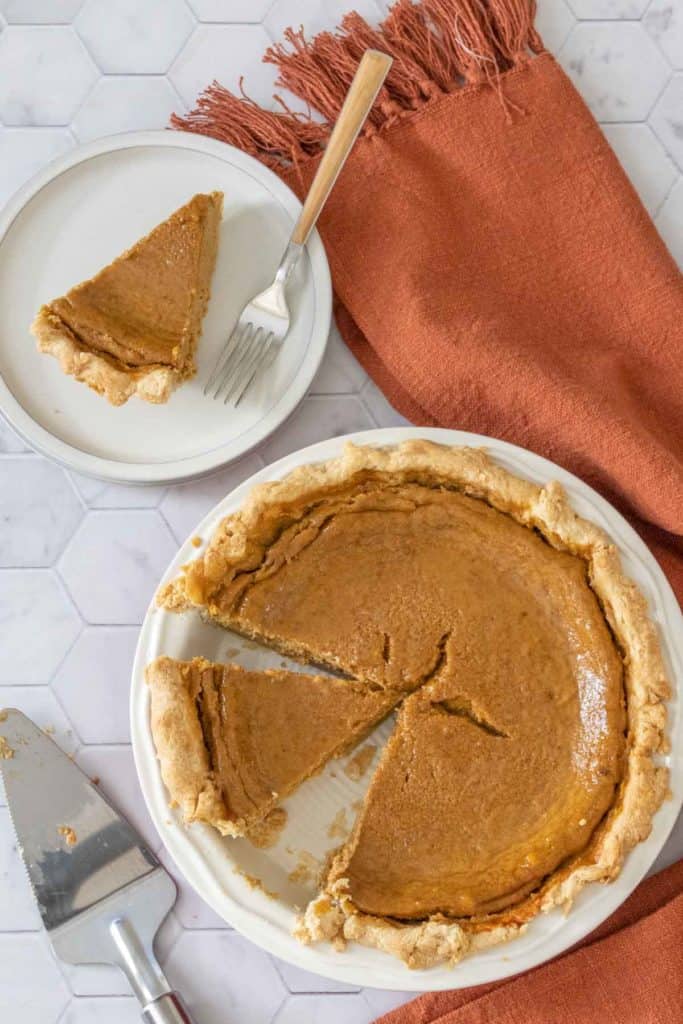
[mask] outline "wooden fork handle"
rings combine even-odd
[[[391,66],[392,58],[378,50],[366,50],[355,75],[319,166],[306,198],[302,211],[292,236],[292,241],[301,246],[305,243],[352,148]]]

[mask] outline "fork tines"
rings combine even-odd
[[[234,405],[238,404],[254,378],[265,363],[272,348],[274,337],[273,332],[268,332],[262,327],[255,328],[252,322],[238,323],[217,361],[204,389],[205,396],[215,385],[212,398],[216,399],[225,389],[224,404],[232,401]]]

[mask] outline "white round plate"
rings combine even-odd
[[[212,659],[235,659],[250,667],[280,665],[284,660],[223,629],[203,623],[196,612],[178,616],[150,608],[141,630],[133,673],[131,700],[131,728],[136,765],[147,805],[168,851],[191,885],[222,918],[260,946],[283,959],[315,973],[355,985],[418,991],[466,987],[499,979],[530,969],[563,951],[590,932],[622,903],[649,869],[666,840],[683,802],[683,724],[680,699],[675,695],[670,704],[671,751],[665,758],[670,770],[673,795],[656,814],[651,835],[630,854],[620,875],[611,885],[588,885],[566,918],[559,910],[534,919],[525,935],[509,943],[474,954],[454,967],[413,971],[389,955],[351,943],[343,954],[323,945],[302,947],[291,935],[296,905],[302,906],[314,892],[313,883],[293,884],[288,878],[303,849],[318,857],[341,840],[328,837],[328,829],[341,808],[345,808],[349,825],[355,815],[350,805],[362,795],[371,774],[370,770],[359,784],[350,782],[339,762],[333,762],[321,776],[308,781],[286,802],[288,825],[274,849],[258,850],[245,840],[224,839],[208,826],[182,827],[169,807],[150,733],[148,693],[144,681],[144,665],[163,653],[184,660],[200,654]],[[264,469],[227,496],[198,526],[194,535],[206,541],[223,516],[238,509],[255,482],[279,479],[298,465],[330,459],[341,453],[345,441],[388,446],[416,436],[447,444],[482,446],[506,469],[540,484],[555,478],[563,484],[576,511],[603,527],[618,545],[626,572],[636,581],[649,600],[652,615],[660,630],[671,680],[683,677],[683,617],[670,587],[656,561],[631,527],[607,502],[583,482],[547,460],[515,446],[478,435],[448,430],[413,428],[390,428],[330,439],[297,452]],[[199,554],[188,538],[164,576],[163,583],[178,575],[181,565]],[[242,873],[255,876],[282,898],[276,901],[250,886]],[[378,729],[378,740],[389,734],[389,722]]]
[[[321,361],[327,341],[331,312],[331,285],[325,253],[318,234],[312,236],[288,291],[293,321],[286,342],[272,366],[235,410],[203,396],[202,387],[244,304],[272,280],[301,205],[281,179],[257,161],[231,146],[197,135],[166,131],[147,131],[114,136],[83,145],[53,163],[19,191],[0,216],[0,411],[31,446],[76,471],[123,483],[168,483],[207,473],[239,457],[266,438],[289,416],[304,396]],[[166,405],[152,405],[135,398],[117,409],[85,385],[62,373],[55,358],[39,353],[28,328],[39,307],[95,273],[198,192],[224,191],[224,215],[210,303],[197,353],[198,374],[173,394]]]

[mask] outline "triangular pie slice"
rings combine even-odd
[[[63,371],[105,396],[114,406],[124,404],[133,394],[151,403],[166,403],[173,389],[195,373],[194,356],[209,298],[218,242],[218,231],[222,214],[223,193],[196,194],[194,197],[92,278],[77,285],[64,295],[42,306],[31,327],[40,351],[56,356]]]
[[[394,698],[351,680],[279,670],[251,671],[235,665],[214,664],[198,657],[186,663],[163,656],[147,667],[146,676],[151,692],[151,728],[163,778],[173,803],[179,806],[186,821],[205,821],[226,835],[243,835],[307,778],[319,772],[330,759],[339,756],[359,741],[394,707]]]

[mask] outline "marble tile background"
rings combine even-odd
[[[225,493],[265,463],[297,448],[335,434],[402,422],[334,334],[308,398],[288,424],[256,453],[204,481],[170,488],[139,489],[104,484],[63,471],[31,453],[5,425],[0,430],[0,705],[18,705],[42,725],[54,727],[56,739],[101,783],[157,849],[160,844],[138,791],[129,742],[126,693],[138,625],[162,570],[197,520]],[[333,26],[353,0],[43,0],[0,0],[0,203],[49,160],[97,134],[164,126],[170,112],[190,106],[200,88],[215,76],[233,87],[244,73],[246,90],[260,102],[271,103],[274,69],[260,64],[261,51],[291,23],[312,31]],[[675,257],[683,264],[683,0],[539,0],[539,29],[588,102]],[[272,959],[228,928],[180,881],[180,897],[159,938],[160,958],[173,982],[184,991],[201,1024],[338,1024],[364,1024],[407,998],[406,993],[354,989],[323,980]],[[50,953],[24,879],[6,809],[0,796],[0,1020],[20,1024],[130,1024],[140,1018],[124,981],[113,968],[60,968]],[[661,865],[683,855],[681,823],[660,861]],[[384,0],[360,0],[354,5],[372,20],[380,17]]]

